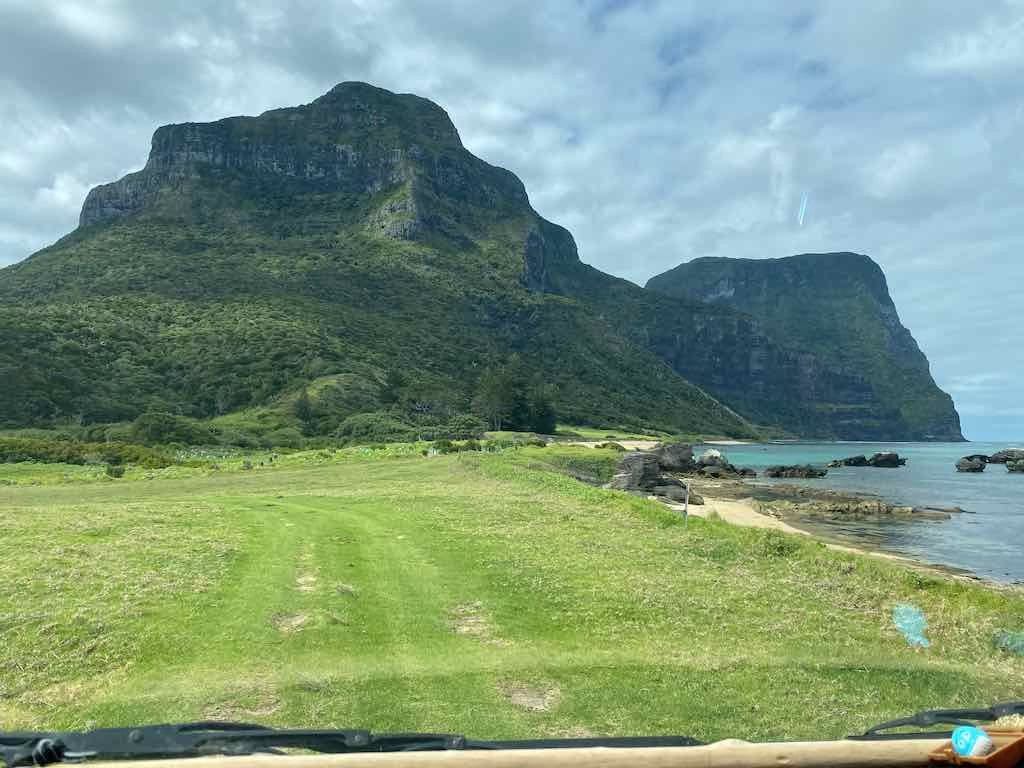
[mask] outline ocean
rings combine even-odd
[[[822,466],[832,459],[892,450],[909,459],[906,466],[898,469],[850,468],[829,469],[828,477],[816,480],[780,480],[757,478],[759,483],[779,482],[878,495],[891,503],[916,506],[958,506],[973,514],[960,514],[947,521],[821,522],[801,527],[826,536],[913,557],[922,561],[965,571],[986,579],[1007,583],[1024,582],[1024,474],[1010,474],[1003,465],[989,465],[984,473],[958,473],[953,466],[958,459],[968,454],[990,454],[1015,445],[988,443],[778,443],[717,446],[734,465],[760,470],[774,464],[812,464]]]

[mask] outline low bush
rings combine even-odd
[[[386,412],[372,412],[352,415],[345,419],[341,424],[336,433],[337,438],[348,443],[366,443],[411,442],[417,440],[417,434],[413,427],[400,421],[391,414]]]
[[[148,445],[161,444],[210,445],[219,443],[217,432],[208,425],[204,425],[191,418],[168,413],[152,412],[142,414],[132,422],[130,431],[131,439],[136,442]]]
[[[452,418],[445,424],[437,428],[446,430],[446,438],[453,440],[478,440],[482,438],[488,426],[480,419],[471,415],[460,415]]]
[[[441,454],[445,454],[465,452],[480,452],[482,449],[481,443],[474,439],[467,440],[461,443],[456,443],[446,438],[433,441],[431,448],[435,453]]]
[[[175,462],[169,457],[144,446],[119,443],[90,443],[70,441],[43,440],[23,438],[0,438],[0,463],[11,463],[32,461],[44,463],[64,463],[81,465],[90,463],[125,464],[134,464],[150,468],[159,468],[169,466]]]
[[[350,416],[343,421],[335,434],[336,438],[347,443],[382,443],[426,441],[438,441],[479,440],[485,432],[486,426],[481,420],[473,416],[461,415],[453,417],[446,422],[428,423],[417,422],[412,424],[403,420],[391,412],[370,412]]]
[[[779,531],[771,530],[766,533],[760,543],[759,548],[761,555],[767,558],[789,558],[800,550],[800,543],[795,535],[786,534]]]
[[[454,453],[458,451],[458,447],[449,439],[440,439],[434,441],[431,447],[434,453],[445,454]]]
[[[291,427],[284,427],[267,433],[263,436],[262,441],[264,447],[271,448],[276,447],[301,448],[305,446],[306,440],[302,434],[298,429]]]

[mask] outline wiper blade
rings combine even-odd
[[[910,716],[891,720],[874,726],[861,735],[852,738],[882,738],[889,737],[904,738],[912,734],[886,734],[882,732],[898,728],[912,726],[927,728],[937,725],[972,725],[977,722],[991,722],[1007,716],[1016,715],[1024,715],[1024,701],[1014,701],[994,705],[987,708],[965,709],[943,709],[922,711]]]
[[[91,759],[161,759],[210,755],[241,755],[262,752],[276,752],[283,748],[303,749],[324,753],[464,749],[468,744],[463,736],[451,734],[375,734],[365,730],[308,730],[274,729],[248,723],[197,722],[173,725],[156,725],[133,728],[113,728],[79,732],[0,733],[0,753],[7,768],[32,765],[41,766],[59,762],[76,762]]]
[[[260,752],[278,753],[283,748],[303,749],[324,753],[461,750],[549,749],[591,747],[635,748],[642,747],[679,747],[700,746],[701,742],[685,736],[544,739],[513,741],[471,741],[461,735],[416,733],[376,734],[366,730],[301,730],[275,729],[253,724],[224,722],[196,722],[183,724],[101,729],[83,732],[0,733],[0,755],[8,768],[19,766],[42,766],[62,762],[79,762],[89,760],[162,759],[211,755],[242,755]]]

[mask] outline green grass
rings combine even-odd
[[[687,733],[705,739],[734,736],[756,739],[842,736],[878,720],[926,707],[974,704],[1024,697],[1024,660],[992,649],[995,631],[1024,629],[1023,597],[908,571],[892,564],[826,550],[812,541],[692,518],[687,525],[655,503],[584,485],[550,468],[581,458],[585,449],[548,448],[430,457],[367,449],[295,453],[243,472],[222,457],[220,471],[201,466],[164,469],[193,474],[86,483],[56,465],[12,470],[59,475],[63,484],[4,487],[0,501],[0,728],[79,727],[218,717],[281,724],[457,731],[485,738],[561,734]],[[931,649],[912,651],[890,626],[891,607],[912,600],[929,616]],[[514,688],[528,688],[549,703],[547,711],[527,711],[510,700]]]

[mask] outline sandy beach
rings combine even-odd
[[[718,498],[707,495],[702,491],[704,505],[689,505],[688,515],[705,519],[717,514],[718,518],[733,525],[774,530],[813,538],[830,550],[855,554],[896,562],[913,569],[973,583],[981,583],[1000,590],[1021,591],[1021,586],[1004,584],[913,558],[875,549],[870,549],[824,540],[820,537],[756,510],[752,499],[740,499]],[[650,499],[660,501],[670,508],[680,513],[684,512],[684,505],[651,496]]]

